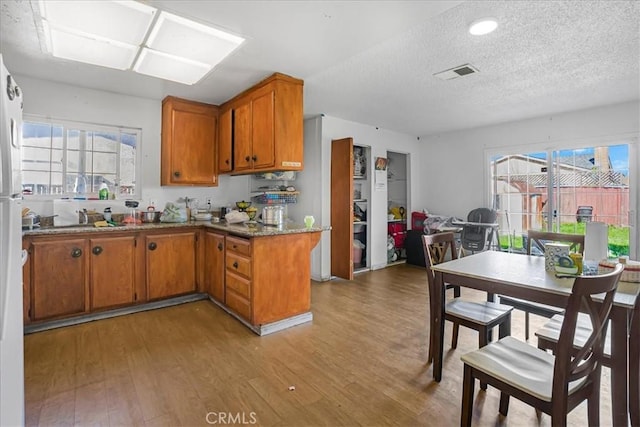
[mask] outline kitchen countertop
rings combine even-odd
[[[325,231],[330,229],[330,227],[315,227],[307,228],[303,225],[294,223],[287,223],[282,226],[268,226],[258,223],[248,223],[228,224],[225,222],[214,223],[209,221],[191,221],[184,223],[143,223],[139,225],[131,225],[111,227],[97,227],[90,225],[83,225],[37,228],[30,230],[23,230],[23,236],[41,236],[67,234],[118,232],[132,232],[152,230],[177,229],[200,227],[209,228],[235,235],[246,237],[257,237]]]

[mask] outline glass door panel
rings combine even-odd
[[[504,156],[495,156],[492,160],[491,166],[492,174],[493,206],[498,213],[499,235],[499,241],[501,249],[519,252],[524,251],[523,235],[527,229],[541,229],[546,227],[546,203],[548,199],[547,178],[547,153],[543,152],[534,153]]]
[[[606,146],[571,150],[553,151],[554,189],[557,213],[552,229],[565,233],[584,234],[586,221],[598,221],[608,224],[609,232],[609,256],[629,255],[630,228],[629,223],[630,200],[629,183],[629,145]]]
[[[616,145],[523,154],[499,155],[491,157],[491,192],[493,207],[498,213],[500,246],[502,250],[523,251],[524,241],[522,236],[530,229],[576,234],[584,234],[586,221],[606,222],[609,227],[609,255],[613,257],[630,254],[630,235],[632,231],[629,222],[629,214],[631,210],[630,187],[629,144]]]

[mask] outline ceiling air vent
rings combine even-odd
[[[465,64],[460,66],[447,70],[434,74],[434,76],[440,79],[445,80],[449,80],[480,72],[476,68],[469,64]]]

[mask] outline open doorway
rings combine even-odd
[[[386,167],[387,179],[387,264],[393,264],[399,262],[405,262],[406,258],[405,240],[407,232],[408,202],[408,154],[389,151],[387,151],[387,163]]]

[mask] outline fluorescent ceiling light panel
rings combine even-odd
[[[105,39],[101,39],[77,33],[61,31],[57,28],[47,24],[45,20],[44,29],[50,39],[50,47],[52,54],[56,57],[112,68],[123,70],[129,69],[137,53],[138,47]]]
[[[136,72],[168,80],[191,85],[197,82],[211,70],[211,66],[160,52],[154,51],[147,48],[143,48],[133,69]]]
[[[61,29],[74,30],[112,40],[134,45],[140,45],[144,40],[157,9],[132,0],[120,0],[116,1],[94,0],[70,1],[71,0],[51,1],[40,0],[40,9],[43,18]]]
[[[149,30],[158,10],[140,2],[128,0],[39,0],[47,47],[54,56],[86,63],[124,70],[131,68],[137,72],[160,78],[194,85],[214,67],[244,42],[244,38],[162,11],[158,16],[154,26]]]
[[[166,12],[162,11],[147,41],[147,46],[154,50],[208,64],[213,68],[241,44],[245,39]]]

